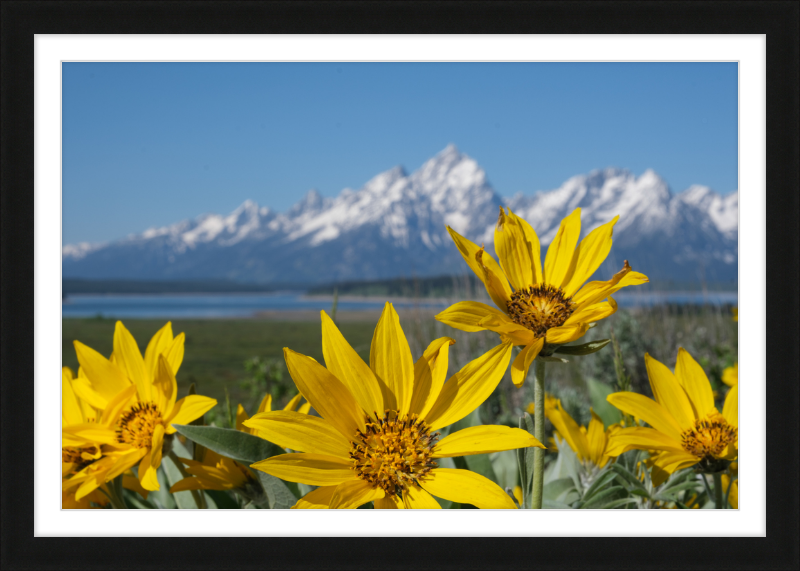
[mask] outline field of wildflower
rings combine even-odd
[[[196,333],[174,332],[172,323],[97,324],[64,323],[64,334],[75,352],[62,369],[62,507],[132,509],[342,508],[393,509],[485,508],[494,509],[738,509],[738,385],[736,308],[652,308],[645,311],[620,310],[613,296],[619,289],[647,284],[647,270],[628,260],[613,276],[595,276],[611,249],[615,218],[581,237],[580,210],[565,218],[543,257],[536,231],[524,220],[501,208],[494,238],[496,257],[448,228],[455,246],[486,291],[464,296],[436,315],[401,314],[388,301],[376,322],[365,324],[338,322],[335,307],[315,324],[319,346],[309,347],[308,324],[297,324],[269,340],[286,343],[279,361],[250,346],[243,382],[215,384],[198,376],[223,357],[191,343]],[[270,329],[274,324],[253,319],[245,327]],[[229,335],[222,324],[210,329],[221,341]],[[94,341],[100,328],[109,332],[106,339]]]

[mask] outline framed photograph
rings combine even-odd
[[[797,565],[797,425],[798,313],[796,289],[798,229],[798,82],[796,3],[717,3],[282,3],[3,4],[2,380],[3,568],[189,568],[514,567],[675,568],[791,568]],[[61,480],[56,479],[55,447],[62,448]]]

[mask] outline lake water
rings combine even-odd
[[[77,295],[68,297],[62,304],[62,317],[82,318],[99,316],[110,318],[196,318],[249,317],[261,311],[302,310],[324,310],[331,312],[331,298],[312,298],[296,293],[272,293],[268,294],[180,294],[158,295]],[[621,307],[643,307],[664,304],[710,304],[715,305],[738,304],[737,292],[657,292],[647,293],[617,294],[613,297]],[[384,302],[377,300],[340,300],[337,307],[341,310],[371,310],[383,308]],[[420,300],[418,301],[394,301],[394,305],[399,308],[415,306],[441,310],[450,304],[440,300]]]

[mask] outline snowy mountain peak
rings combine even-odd
[[[402,166],[398,165],[388,170],[383,172],[369,180],[362,189],[364,192],[372,194],[379,194],[386,191],[394,185],[398,181],[406,177],[405,169]]]
[[[310,189],[301,200],[297,203],[287,212],[287,216],[290,218],[316,213],[320,211],[326,206],[327,202],[325,198],[321,195],[317,189]]]
[[[598,270],[606,280],[625,258],[650,276],[688,281],[701,274],[706,279],[737,279],[738,192],[722,197],[707,187],[695,185],[674,196],[665,180],[650,168],[639,176],[623,168],[605,168],[569,178],[558,189],[503,200],[490,184],[479,163],[450,144],[409,175],[400,165],[374,176],[358,190],[345,189],[335,198],[325,198],[314,188],[283,215],[248,200],[228,215],[208,214],[102,245],[79,244],[62,247],[64,277],[162,279],[221,278],[249,281],[275,281],[305,283],[418,275],[463,274],[466,268],[444,227],[448,226],[491,251],[498,206],[505,204],[534,227],[544,250],[557,232],[561,220],[576,208],[581,208],[582,235],[620,215],[608,268]]]

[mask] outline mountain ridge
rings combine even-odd
[[[705,186],[694,185],[676,194],[656,172],[649,169],[638,177],[626,169],[606,168],[571,177],[558,188],[531,196],[520,194],[505,199],[491,185],[482,166],[451,144],[410,174],[400,165],[374,176],[358,190],[345,189],[335,198],[326,198],[313,188],[283,214],[248,199],[228,215],[206,214],[104,244],[75,244],[62,247],[62,265],[64,277],[162,279],[230,279],[265,283],[270,281],[320,283],[349,279],[380,279],[412,275],[463,274],[463,262],[445,229],[446,225],[492,250],[494,226],[500,206],[506,206],[531,223],[542,241],[542,257],[562,218],[580,206],[584,233],[620,214],[608,267],[601,267],[600,272],[618,269],[624,258],[652,277],[675,279],[735,280],[738,272],[738,191],[724,197]]]

